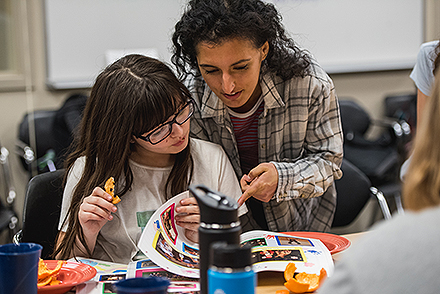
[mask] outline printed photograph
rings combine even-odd
[[[298,238],[292,237],[276,236],[278,244],[279,245],[286,245],[305,246],[313,246],[313,244],[307,239]]]
[[[174,244],[176,244],[176,241],[178,233],[174,222],[174,209],[175,205],[174,203],[171,205],[162,212],[161,216],[161,220],[164,227],[165,232],[169,238],[173,243]]]

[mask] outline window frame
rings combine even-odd
[[[23,36],[23,25],[27,22],[23,21],[25,16],[23,15],[24,11],[23,6],[25,0],[4,0],[8,1],[11,8],[12,20],[12,39],[11,39],[13,51],[16,53],[12,55],[14,67],[8,70],[0,70],[0,92],[15,91],[25,90],[26,86],[25,59],[25,52],[23,44],[24,37],[28,38],[28,36]]]

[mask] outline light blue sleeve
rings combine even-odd
[[[434,51],[439,41],[431,41],[433,42],[428,42],[421,45],[417,58],[416,64],[411,72],[410,77],[415,83],[416,87],[424,94],[430,96],[431,86],[434,80],[433,69],[433,62],[435,58]]]

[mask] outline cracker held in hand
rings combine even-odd
[[[112,203],[115,204],[119,203],[121,200],[114,192],[115,182],[113,177],[110,177],[106,182],[104,187],[106,192],[107,193],[112,196]]]

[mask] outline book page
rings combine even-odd
[[[183,229],[175,224],[174,215],[176,206],[182,198],[189,197],[189,192],[187,191],[172,198],[159,208],[150,219],[145,228],[138,244],[139,249],[156,264],[165,270],[177,275],[195,278],[199,278],[199,259],[198,244],[192,242],[185,237]],[[241,244],[250,244],[252,248],[252,256],[253,268],[255,272],[266,271],[284,271],[289,262],[294,262],[299,272],[315,273],[319,275],[321,268],[324,268],[329,276],[332,274],[334,265],[330,252],[324,244],[318,239],[290,236],[286,234],[259,230],[255,230],[241,234]]]
[[[267,231],[255,230],[241,234],[241,245],[248,244],[252,247],[252,257],[253,269],[255,272],[268,271],[284,271],[288,263],[294,262],[298,272],[314,273],[319,275],[321,268],[324,268],[329,276],[333,273],[334,265],[330,252],[327,248],[320,240],[311,238],[297,237],[281,233]]]

